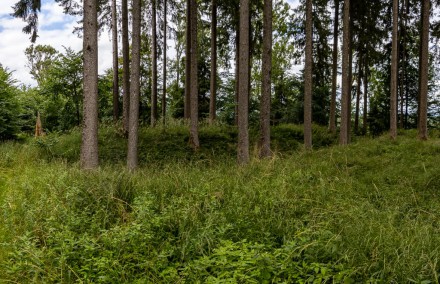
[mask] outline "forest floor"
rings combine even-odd
[[[438,283],[440,270],[440,142],[438,134],[432,134],[430,141],[420,142],[413,131],[400,132],[397,141],[392,141],[386,136],[374,138],[355,138],[351,145],[344,147],[334,145],[337,139],[318,126],[314,128],[315,149],[307,152],[301,148],[301,126],[283,125],[272,129],[275,154],[271,159],[259,160],[253,147],[253,159],[248,166],[237,166],[235,162],[236,130],[227,126],[201,127],[200,136],[202,148],[194,154],[187,144],[187,127],[175,125],[166,129],[142,128],[140,136],[140,169],[132,174],[125,170],[125,139],[113,128],[107,126],[100,130],[100,170],[88,172],[79,170],[80,130],[61,135],[52,134],[42,138],[0,144],[0,283],[304,283]],[[251,145],[257,140],[253,131]]]

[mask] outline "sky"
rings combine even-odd
[[[13,12],[12,7],[18,0],[0,0],[0,64],[12,71],[13,71],[13,78],[26,85],[36,86],[36,83],[29,73],[29,69],[26,65],[27,60],[24,54],[25,49],[31,45],[30,39],[30,35],[22,33],[22,28],[26,25],[22,20],[13,18],[10,14]],[[82,47],[82,40],[76,35],[72,33],[74,27],[78,25],[79,18],[64,14],[62,8],[52,0],[43,0],[40,14],[39,15],[39,36],[35,44],[50,45],[60,51],[64,51],[64,47],[69,47],[78,52]],[[112,65],[112,50],[110,36],[109,32],[105,31],[101,33],[99,40],[99,48],[98,71],[101,74]],[[292,7],[297,5],[298,0],[289,0]],[[173,55],[173,51],[170,51],[169,55]]]
[[[17,0],[0,0],[0,64],[12,71],[13,71],[13,78],[26,85],[30,85],[35,86],[36,84],[29,73],[29,69],[26,65],[27,60],[24,54],[25,49],[31,45],[30,39],[30,35],[22,33],[22,28],[26,25],[23,21],[9,16],[13,12],[12,7]],[[39,36],[35,44],[50,45],[60,51],[64,51],[63,46],[72,48],[78,52],[82,47],[82,40],[76,35],[72,33],[74,27],[77,26],[78,17],[69,16],[64,14],[62,9],[55,1],[43,0],[40,14],[39,15]],[[99,41],[99,57],[98,62],[100,75],[106,69],[110,68],[112,63],[112,56],[110,36],[108,32],[104,31],[101,35]]]

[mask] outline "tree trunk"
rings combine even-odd
[[[163,59],[163,85],[162,106],[162,115],[163,123],[165,126],[166,108],[166,103],[167,83],[167,64],[167,13],[167,0],[164,0],[164,19],[163,34],[164,32],[163,47],[164,52]]]
[[[337,83],[338,51],[338,43],[339,21],[339,0],[335,0],[335,14],[334,19],[333,42],[333,52],[332,81],[332,90],[331,99],[330,112],[329,131],[334,134],[336,134],[336,101]]]
[[[198,53],[197,46],[198,42],[197,35],[197,4],[196,0],[190,0],[190,6],[191,10],[190,17],[190,22],[191,30],[190,35],[191,45],[190,56],[191,62],[190,67],[190,76],[191,80],[190,87],[190,119],[191,117],[190,126],[190,145],[196,152],[200,146],[198,134]]]
[[[157,101],[158,97],[157,92],[157,36],[156,13],[156,0],[152,0],[152,42],[152,81],[151,104],[151,126],[155,127],[157,119]]]
[[[119,77],[118,73],[119,69],[118,64],[118,36],[117,19],[116,0],[112,0],[112,38],[113,60],[113,118],[114,122],[117,122],[119,118]]]
[[[83,69],[84,95],[84,107],[81,152],[81,168],[86,169],[92,169],[97,168],[99,164],[98,157],[98,66],[98,39],[97,34],[98,30],[97,17],[97,2],[93,0],[84,0],[84,15],[83,26],[84,30],[83,39],[83,51],[84,65]]]
[[[393,0],[393,21],[392,44],[391,72],[391,80],[390,111],[390,137],[395,140],[397,136],[397,96],[398,88],[397,90],[398,62],[398,18],[399,14],[398,10],[399,10],[398,0]]]
[[[238,147],[237,156],[239,164],[246,164],[250,161],[249,152],[249,144],[248,121],[249,88],[250,77],[249,70],[249,33],[250,29],[249,24],[250,15],[249,10],[250,3],[249,0],[240,0],[240,32],[239,65],[239,82],[238,105]]]
[[[80,94],[78,94],[76,83],[74,83],[73,88],[75,100],[76,110],[77,127],[78,125],[79,127],[81,123],[80,110]]]
[[[269,157],[271,156],[270,137],[270,121],[271,99],[271,84],[272,62],[272,15],[273,5],[272,0],[264,0],[263,21],[263,43],[262,66],[262,89],[261,100],[260,123],[260,152],[259,154],[261,158]]]
[[[369,72],[368,61],[368,57],[366,54],[365,58],[364,67],[364,79],[363,83],[364,88],[363,107],[363,134],[366,135],[367,133],[367,124],[368,104],[368,76]]]
[[[312,0],[306,0],[306,36],[305,59],[305,70],[304,103],[304,144],[306,149],[312,149],[312,67],[313,61],[312,57],[313,31],[313,21]]]
[[[350,56],[351,51],[350,48],[350,0],[345,0],[344,3],[343,28],[343,43],[342,66],[342,87],[341,110],[341,118],[340,141],[340,145],[347,145],[349,142],[349,133],[348,135],[350,119],[349,118],[349,102],[351,99],[351,84],[349,75],[351,66],[349,66]]]
[[[421,46],[421,52],[419,77],[420,82],[419,87],[420,87],[419,94],[419,114],[418,133],[419,139],[424,140],[428,140],[427,121],[427,103],[429,62],[429,25],[430,7],[431,5],[430,0],[425,0],[427,1],[422,1],[422,23]]]
[[[357,81],[356,96],[356,100],[355,119],[355,127],[354,131],[357,135],[359,131],[359,121],[360,107],[361,89],[362,69],[362,64],[363,60],[362,51],[359,51],[358,60],[358,70]]]
[[[124,135],[128,136],[128,128],[130,101],[130,69],[129,46],[128,21],[128,5],[127,0],[122,0],[122,44],[123,66],[123,125]]]
[[[235,87],[234,108],[234,121],[235,125],[238,125],[238,112],[239,84],[239,67],[240,47],[240,26],[238,23],[237,27],[235,45],[236,43],[235,60]]]
[[[141,25],[141,0],[133,0],[132,25],[132,41],[131,72],[130,79],[131,83],[130,104],[129,129],[128,142],[127,165],[128,169],[131,171],[135,170],[138,166],[138,138],[139,116],[140,79],[140,67]]]
[[[351,13],[353,5],[353,3],[351,0],[350,5],[350,21],[349,42],[349,69],[348,67],[349,74],[348,72],[349,80],[349,94],[347,97],[348,114],[347,135],[347,143],[351,143],[351,125],[352,105],[352,101],[353,79],[353,30],[354,24],[352,16],[351,18]]]
[[[209,121],[211,125],[215,121],[216,117],[216,95],[217,89],[216,91],[217,83],[217,0],[212,0],[211,15],[211,64],[210,87],[210,117]]]
[[[185,87],[184,110],[184,119],[190,119],[190,95],[191,73],[191,0],[187,0],[187,8],[186,21],[187,19],[186,28],[186,39],[185,54],[186,58],[185,65]]]

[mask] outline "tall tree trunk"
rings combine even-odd
[[[355,121],[354,131],[357,135],[359,131],[359,120],[360,108],[361,88],[362,70],[362,66],[363,58],[362,51],[359,50],[358,61],[358,72],[357,79],[356,98]]]
[[[123,125],[124,135],[128,136],[128,131],[130,100],[130,69],[129,46],[128,20],[128,5],[127,0],[122,0],[122,45],[123,67]]]
[[[334,134],[336,133],[336,104],[337,82],[337,78],[338,56],[338,43],[339,21],[339,0],[335,0],[335,14],[334,19],[333,42],[333,51],[332,58],[333,56],[332,77],[332,90],[331,99],[330,112],[329,131]]]
[[[364,88],[363,107],[363,134],[366,135],[367,133],[367,124],[368,104],[368,76],[369,72],[368,59],[368,52],[366,56],[365,55],[364,68],[364,79],[363,84]]]
[[[407,84],[405,84],[405,105],[404,124],[404,128],[407,128],[408,126],[408,110],[409,90],[409,85]],[[408,26],[408,19],[410,6],[410,2],[409,0],[405,0],[405,20],[404,24],[405,30],[405,35],[406,33],[406,29]],[[407,57],[408,59],[408,50],[406,44],[406,38],[405,40],[404,50],[405,56],[405,62]],[[405,66],[405,79],[407,75],[406,66],[405,64]]]
[[[186,37],[185,54],[186,58],[185,65],[185,87],[184,110],[184,119],[188,120],[190,117],[191,106],[190,99],[190,95],[191,73],[191,0],[187,0],[186,26]]]
[[[420,80],[419,87],[419,114],[418,133],[419,139],[424,140],[428,140],[427,121],[427,103],[429,62],[429,21],[431,1],[427,0],[422,2],[422,23],[421,46],[421,52],[419,76]]]
[[[216,117],[216,95],[217,89],[216,91],[217,79],[217,0],[212,0],[211,9],[211,64],[210,87],[210,117],[209,121],[211,125],[215,121]]]
[[[130,104],[129,129],[128,141],[127,164],[128,170],[135,170],[138,166],[138,138],[139,116],[140,81],[140,54],[141,38],[140,40],[141,32],[141,0],[133,0],[132,25],[132,45],[131,70],[130,79],[131,83]]]
[[[272,62],[272,15],[273,5],[272,0],[264,0],[263,21],[263,43],[262,66],[262,89],[261,100],[260,123],[260,158],[271,157],[270,136],[270,120],[271,98],[271,84]]]
[[[351,66],[349,66],[350,56],[351,51],[350,48],[350,0],[345,0],[344,3],[343,28],[343,43],[342,66],[342,87],[341,110],[341,119],[340,140],[340,144],[345,145],[349,144],[349,133],[348,135],[350,119],[349,118],[349,102],[351,99],[351,84],[349,75]]]
[[[399,128],[404,129],[404,92],[406,73],[406,18],[406,14],[405,10],[407,0],[402,0],[402,4],[400,20],[400,25],[399,40],[401,48],[399,49],[399,53],[401,56],[401,70],[399,78],[399,90],[400,94],[399,98],[400,108],[399,124]]]
[[[76,112],[77,126],[80,126],[81,122],[80,109],[80,95],[78,93],[76,84],[75,82],[73,87],[74,93],[76,109]]]
[[[116,123],[119,118],[119,77],[118,73],[119,69],[118,64],[118,38],[117,17],[116,0],[112,0],[112,34],[113,68],[113,119]]]
[[[83,41],[83,49],[84,65],[83,69],[84,95],[84,107],[81,152],[81,168],[86,169],[92,169],[97,168],[99,164],[98,157],[98,66],[98,51],[97,34],[98,30],[97,17],[97,2],[93,0],[84,0],[84,13],[83,26],[84,30]]]
[[[238,125],[238,112],[239,84],[239,67],[240,47],[240,26],[238,23],[237,28],[235,42],[236,46],[235,57],[235,87],[234,108],[234,121],[235,125]]]
[[[306,149],[312,149],[312,67],[313,61],[312,57],[313,31],[313,21],[312,0],[306,0],[306,36],[305,59],[305,70],[304,103],[304,144]]]
[[[239,164],[246,164],[250,161],[249,152],[249,144],[248,121],[249,88],[250,75],[249,72],[249,55],[250,51],[249,46],[249,33],[250,29],[249,24],[250,17],[249,12],[250,4],[249,0],[240,0],[240,31],[239,66],[239,82],[238,105],[238,147],[237,156]]]
[[[157,98],[158,100],[157,91],[157,35],[156,12],[156,0],[152,0],[152,42],[152,81],[151,104],[151,126],[155,127],[157,119]]]
[[[163,53],[164,51],[163,60],[163,85],[162,104],[162,114],[163,124],[165,124],[166,110],[166,103],[167,83],[167,53],[167,0],[164,0],[164,21],[163,32],[164,36],[163,43]]]
[[[395,140],[397,136],[397,96],[398,88],[397,90],[398,62],[398,26],[399,6],[398,0],[393,0],[393,21],[392,44],[391,72],[391,81],[390,112],[390,137]]]
[[[353,5],[353,3],[351,0],[350,5],[350,21],[349,40],[348,45],[349,43],[349,69],[348,67],[349,73],[348,72],[349,80],[349,96],[347,96],[348,115],[347,134],[347,140],[349,144],[351,141],[351,127],[352,105],[352,101],[353,79],[353,32],[354,22],[352,16],[351,18],[351,13]]]
[[[196,0],[190,0],[191,13],[190,20],[191,31],[190,35],[191,43],[190,57],[191,61],[190,75],[191,79],[190,88],[190,116],[191,120],[190,125],[190,144],[192,148],[196,151],[200,146],[198,134],[198,50],[197,27],[197,4]]]

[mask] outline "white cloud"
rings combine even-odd
[[[14,19],[11,15],[13,6],[17,0],[0,0],[0,63],[14,72],[13,75],[18,81],[27,85],[35,85],[36,83],[32,78],[26,65],[27,61],[23,51],[30,45],[29,35],[23,33],[22,29],[26,23],[18,19]],[[74,27],[78,25],[79,18],[63,14],[63,9],[55,3],[51,1],[43,1],[41,12],[39,16],[39,35],[36,44],[43,44],[50,45],[60,51],[64,50],[63,46],[72,48],[78,52],[82,47],[82,40],[72,33]],[[108,32],[102,32],[99,42],[99,72],[101,73],[106,69],[111,67],[112,54],[111,51],[111,43]]]

